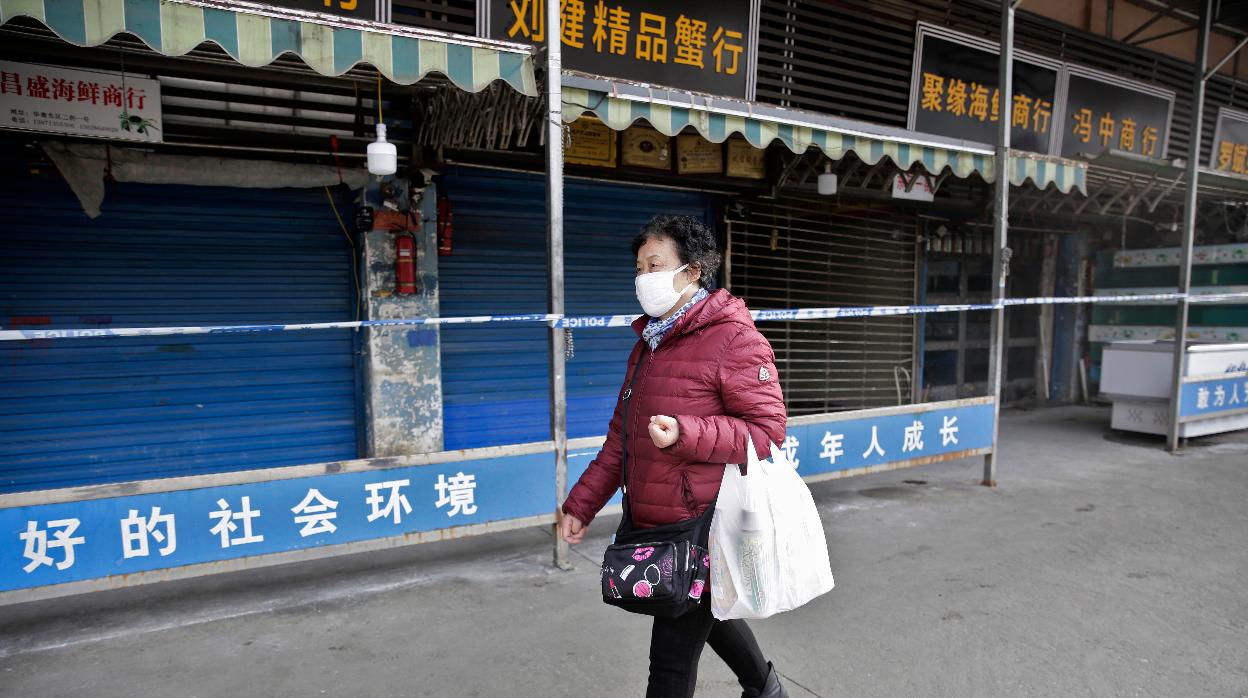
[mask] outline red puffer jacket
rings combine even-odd
[[[648,527],[668,524],[700,515],[718,494],[725,463],[745,463],[748,438],[765,454],[769,443],[780,444],[784,438],[787,420],[772,349],[767,340],[758,332],[744,303],[721,288],[688,311],[676,323],[653,353],[645,342],[640,340],[628,359],[628,369],[603,448],[572,489],[562,510],[588,525],[619,487],[623,419],[629,419],[627,487],[635,526]],[[679,425],[678,441],[666,449],[658,449],[648,433],[648,423],[652,415],[675,416]],[[632,393],[625,416],[622,397],[631,382]],[[649,318],[642,316],[633,325],[639,335]]]

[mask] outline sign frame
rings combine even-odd
[[[915,131],[918,101],[915,97],[921,89],[921,71],[924,41],[926,37],[930,36],[961,45],[968,48],[986,51],[999,57],[1000,53],[999,43],[920,20],[916,25],[916,39],[912,59],[912,71],[907,113],[907,131]],[[1052,112],[1055,116],[1064,107],[1062,85],[1062,69],[1064,65],[1061,61],[1024,50],[1014,49],[1014,61],[1026,63],[1036,67],[1055,71],[1056,77],[1054,100]],[[1057,136],[1051,133],[1048,151],[1041,154],[1052,155],[1060,151]],[[1055,118],[1051,125],[1057,124]],[[1006,110],[1003,109],[1002,119]]]
[[[1227,170],[1218,169],[1217,164],[1219,152],[1218,145],[1224,119],[1237,121],[1244,124],[1248,124],[1248,111],[1241,110],[1226,106],[1219,106],[1217,113],[1209,153],[1205,165],[1219,175],[1226,175],[1242,177],[1246,175]]]
[[[753,102],[756,98],[758,67],[758,50],[761,8],[761,0],[749,0],[749,16],[747,24],[747,44],[754,47],[753,52],[748,52],[744,68],[746,72],[746,93],[744,97],[732,95],[721,95]],[[491,4],[490,0],[476,0],[476,14],[477,18],[476,33],[478,37],[489,38],[492,18]],[[595,77],[611,80],[638,81],[618,76],[595,75]],[[684,92],[697,92],[703,94],[713,94],[678,87],[663,85],[668,89]],[[379,4],[383,3],[389,6],[389,0],[377,0]],[[564,72],[568,71],[566,57],[564,63]],[[544,0],[531,0],[537,2],[544,2]]]
[[[1069,79],[1071,75],[1101,82],[1125,89],[1135,91],[1166,100],[1168,104],[1160,156],[1156,160],[1167,160],[1176,96],[1176,92],[1155,85],[1119,76],[1100,70],[1076,64],[1064,63],[1059,74],[1058,91],[1059,101],[1055,102],[1054,109],[1055,120],[1061,115],[1063,126],[1055,135],[1054,149],[1052,154],[1061,155],[1067,130],[1064,121],[1069,95]]]

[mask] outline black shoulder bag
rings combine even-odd
[[[604,602],[640,614],[675,618],[696,608],[701,601],[709,578],[709,530],[714,508],[713,502],[701,516],[658,527],[636,529],[632,523],[627,485],[629,426],[632,421],[630,401],[641,363],[639,359],[623,397],[624,418],[622,427],[621,486],[623,493],[623,516],[612,543],[606,550],[602,567],[601,583]]]

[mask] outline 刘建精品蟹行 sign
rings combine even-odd
[[[553,32],[561,37],[563,68],[595,75],[625,79],[693,91],[749,99],[753,97],[754,69],[757,43],[754,0],[687,0],[676,4],[654,0],[563,0],[559,25],[546,21],[544,0],[482,0],[486,33],[490,38],[542,45]]]

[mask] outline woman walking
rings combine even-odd
[[[714,504],[726,463],[747,463],[746,449],[751,441],[765,454],[768,444],[783,442],[787,419],[770,344],[756,328],[744,303],[724,290],[708,290],[721,261],[713,233],[697,219],[686,216],[655,217],[633,241],[637,295],[645,314],[633,324],[641,338],[628,359],[629,386],[621,391],[604,446],[571,491],[562,508],[561,532],[570,545],[581,542],[591,521],[616,491],[621,480],[622,454],[627,454],[627,495],[634,528],[650,528],[698,517]],[[694,694],[699,657],[707,643],[736,674],[745,698],[787,696],[772,665],[766,660],[744,620],[715,620],[706,595],[696,609],[675,618],[655,617],[651,636],[648,698],[684,698]]]

